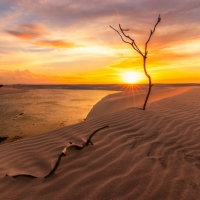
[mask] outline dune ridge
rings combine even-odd
[[[149,103],[146,112],[137,107],[131,107],[102,115],[97,115],[92,117],[81,123],[64,127],[58,130],[24,139],[11,143],[1,145],[0,148],[1,155],[0,160],[0,199],[100,199],[139,199],[145,200],[168,199],[181,199],[185,200],[194,199],[200,199],[200,123],[200,87],[192,87],[187,89],[177,90],[168,95],[168,91],[152,94],[152,98],[158,99]],[[47,174],[54,165],[58,155],[69,142],[80,144],[96,129],[109,124],[109,127],[95,135],[92,140],[94,144],[86,147],[82,150],[69,149],[66,156],[62,160],[60,165],[55,174],[50,177],[43,183],[43,176]],[[32,179],[25,177],[14,178],[5,176],[5,174],[13,175],[20,173],[26,173],[42,177],[37,179]],[[122,101],[119,106],[123,107]]]
[[[136,90],[132,89],[132,90],[116,93],[108,95],[100,100],[101,101],[97,102],[88,114],[86,119],[89,119],[94,118],[97,116],[102,116],[106,114],[113,113],[117,111],[125,109],[131,107],[142,107],[146,97],[146,91],[141,90],[141,91]],[[180,87],[176,88],[172,87],[158,90],[158,88],[154,89],[152,89],[152,93],[148,99],[148,103],[149,103],[172,96],[180,94],[192,88],[191,86],[188,86],[184,87]]]

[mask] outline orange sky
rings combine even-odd
[[[123,83],[122,74],[132,71],[138,73],[138,83],[148,83],[148,79],[144,76],[142,57],[129,46],[131,45],[123,43],[121,39],[117,33],[109,27],[110,25],[117,29],[119,23],[125,28],[129,28],[128,34],[135,40],[141,51],[144,51],[144,46],[149,36],[150,31],[156,23],[159,13],[162,19],[158,26],[149,44],[147,63],[147,71],[152,77],[153,83],[200,83],[200,23],[199,18],[200,4],[200,0],[187,0],[183,1],[171,0],[138,0],[134,1],[130,0],[102,1],[97,0],[95,1],[88,0],[78,1],[66,0],[68,1],[56,0],[0,0],[0,11],[1,15],[0,22],[0,84],[16,84],[29,83],[33,84],[74,83]]]

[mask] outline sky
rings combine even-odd
[[[200,83],[200,22],[199,18],[200,8],[200,0],[133,0],[81,0],[83,1],[65,0],[0,0],[0,84],[67,84],[114,83],[118,84],[127,82],[123,78],[125,73],[131,72],[137,81],[137,83],[148,83],[148,80],[144,73],[142,56],[131,47],[131,45],[123,42],[120,37],[110,26],[119,30],[119,23],[125,29],[131,29],[125,33],[134,40],[141,51],[144,52],[144,47],[150,33],[157,21],[160,13],[161,19],[148,45],[147,71],[152,78],[152,83]]]

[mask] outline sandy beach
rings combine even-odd
[[[200,113],[200,87],[176,87],[160,90],[153,90],[149,102],[145,111],[141,109],[145,97],[145,93],[141,93],[133,96],[130,92],[121,92],[109,95],[100,100],[88,114],[86,121],[76,124],[64,127],[54,131],[23,139],[10,143],[0,145],[0,199],[86,199],[93,199],[97,200],[108,199],[166,200],[196,200],[200,199]],[[69,142],[80,144],[87,140],[91,133],[97,129],[107,125],[110,126],[96,133],[92,139],[93,145],[86,146],[85,148],[80,150],[73,148],[68,149],[65,157],[63,157],[58,168],[55,173],[44,181],[44,176],[48,174],[56,162],[58,155]],[[20,177],[11,177],[18,174],[29,174],[40,178]]]

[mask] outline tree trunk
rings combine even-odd
[[[151,78],[148,74],[146,70],[146,57],[147,59],[146,54],[143,59],[144,71],[147,77],[148,77],[149,83],[149,87],[147,95],[143,106],[143,110],[145,110],[148,99],[150,94],[152,85],[151,80]]]

